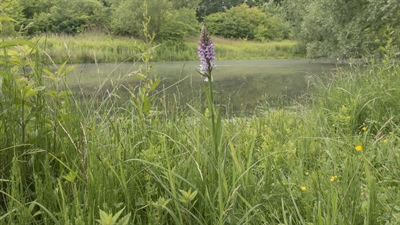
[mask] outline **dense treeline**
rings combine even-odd
[[[345,59],[357,57],[379,57],[389,53],[398,51],[400,28],[400,5],[398,0],[357,0],[353,1],[337,0],[232,0],[147,0],[16,0],[2,0],[1,9],[5,15],[15,19],[17,23],[2,21],[2,36],[15,36],[19,31],[24,35],[36,35],[44,33],[60,33],[73,35],[89,31],[96,31],[112,35],[121,35],[144,39],[143,30],[143,23],[147,23],[149,34],[154,34],[155,41],[183,42],[188,36],[197,36],[201,23],[205,22],[211,34],[227,38],[262,41],[289,39],[296,39],[303,52],[307,52],[307,56],[311,58],[336,58]]]
[[[220,1],[212,1],[212,5],[209,1],[155,0],[148,1],[136,0],[40,0],[36,1],[26,0],[5,0],[2,4],[3,12],[16,20],[18,24],[3,24],[3,35],[12,35],[22,30],[24,35],[35,35],[43,33],[58,33],[75,34],[93,30],[115,35],[125,35],[144,39],[143,32],[143,22],[148,23],[149,34],[155,34],[156,41],[172,41],[179,42],[190,36],[197,35],[201,21],[210,20],[213,26],[220,25],[218,21],[213,20],[213,13],[219,13],[223,23],[221,30],[215,30],[214,34],[232,38],[250,37],[249,39],[269,40],[287,38],[287,34],[283,34],[280,28],[275,36],[275,27],[286,27],[283,18],[277,19],[275,15],[266,12],[263,1],[250,1],[246,7],[242,0]],[[254,22],[258,24],[249,26],[251,30],[244,34],[230,31],[232,23],[239,23],[243,27]],[[248,13],[257,12],[256,22]],[[239,17],[231,14],[240,12]],[[265,31],[269,27],[273,28],[269,32]],[[254,7],[250,10],[249,6]]]

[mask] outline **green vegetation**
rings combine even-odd
[[[204,21],[204,17],[216,12],[224,16],[223,26],[217,34],[230,38],[239,38],[239,35],[231,35],[232,24],[240,22],[248,25],[249,32],[257,34],[257,40],[275,40],[289,37],[274,33],[283,27],[287,27],[283,15],[267,9],[274,8],[273,4],[263,4],[264,0],[248,3],[251,9],[241,1],[235,0],[215,1],[209,2],[196,0],[192,1],[172,0],[153,0],[149,1],[137,0],[38,0],[34,2],[27,0],[5,0],[1,6],[2,11],[7,15],[15,19],[18,23],[3,23],[2,36],[13,36],[20,32],[27,36],[45,33],[68,34],[74,35],[90,31],[94,31],[114,35],[122,35],[144,40],[149,37],[143,36],[143,23],[148,23],[147,28],[150,35],[156,34],[155,39],[158,43],[167,41],[177,43],[183,42],[187,37],[196,36],[201,25],[199,21]],[[252,19],[244,14],[257,12],[257,18]],[[231,14],[236,12],[241,12],[239,18]],[[254,27],[251,22],[258,22]],[[249,40],[254,38],[250,35]]]
[[[237,6],[223,12],[215,13],[210,15],[205,18],[205,22],[209,28],[211,34],[229,38],[264,41],[265,40],[280,40],[289,38],[289,28],[283,19],[284,17],[275,10],[273,14],[264,12],[259,8],[256,7],[252,8],[245,4]]]
[[[391,51],[399,51],[400,40],[398,37],[400,33],[400,5],[398,1],[390,1],[386,0],[382,1],[356,0],[349,1],[331,0],[290,0],[283,3],[285,10],[287,14],[286,18],[290,21],[292,29],[292,33],[305,47],[307,52],[307,56],[311,58],[338,58],[342,59],[366,57],[368,59],[374,58],[379,58],[388,53],[380,48],[385,46],[390,42]]]
[[[38,43],[38,45],[56,64],[61,64],[67,60],[72,63],[117,62],[129,61],[127,62],[137,61],[141,56],[141,50],[144,42],[140,40],[118,36],[120,37],[107,36],[100,33],[87,33],[75,36],[65,35],[50,35],[33,38],[33,42]],[[216,44],[216,48],[218,60],[239,59],[257,59],[280,58],[292,58],[305,56],[297,51],[297,46],[296,42],[287,40],[278,42],[258,42],[218,38],[213,39]],[[183,43],[165,42],[161,44],[155,44],[152,46],[158,46],[156,49],[156,54],[152,57],[151,61],[184,61],[197,60],[197,52],[198,38],[188,38],[187,41]]]
[[[139,61],[144,63],[141,69],[131,74],[142,80],[137,87],[126,86],[118,79],[112,80],[113,88],[103,93],[100,85],[91,96],[75,97],[65,80],[72,68],[65,63],[57,66],[56,72],[43,67],[38,47],[29,41],[13,39],[1,42],[1,70],[0,108],[0,216],[0,224],[398,224],[400,200],[399,109],[400,65],[390,63],[389,54],[384,63],[337,72],[327,84],[316,77],[312,83],[314,87],[303,105],[295,104],[289,108],[265,108],[261,114],[245,118],[229,116],[220,117],[218,104],[213,104],[213,97],[200,95],[190,103],[190,110],[185,110],[162,98],[153,98],[151,94],[160,82],[153,73],[150,61],[155,49],[148,42],[142,43]],[[119,102],[120,91],[128,91],[132,97],[127,101]]]
[[[386,0],[382,1],[360,0],[349,1],[331,0],[254,0],[250,1],[236,0],[196,0],[190,1],[174,0],[37,0],[33,2],[29,0],[2,0],[1,11],[7,16],[14,18],[16,22],[2,21],[0,36],[7,38],[22,35],[26,37],[39,36],[44,34],[69,35],[73,36],[90,32],[117,39],[131,39],[145,41],[147,37],[143,35],[143,23],[147,23],[148,32],[152,37],[155,33],[154,44],[162,44],[166,51],[183,51],[177,59],[188,59],[195,55],[193,51],[183,50],[187,39],[197,35],[202,23],[207,25],[211,34],[220,37],[254,41],[267,42],[291,39],[296,40],[299,44],[295,51],[311,58],[325,58],[345,60],[364,57],[367,61],[372,58],[380,59],[390,51],[395,52],[399,50],[400,18],[400,5],[397,0],[392,1]],[[137,53],[130,44],[121,46],[125,50],[119,50],[119,46],[111,43],[106,47],[102,47],[124,52]],[[108,62],[112,59],[124,60],[126,55],[122,57],[116,56],[112,57],[106,56]],[[82,50],[82,55],[92,56],[92,50]],[[160,60],[173,57],[160,56]],[[79,63],[89,61],[80,59]]]
[[[327,81],[315,76],[301,102],[273,107],[262,105],[257,115],[237,118],[228,109],[222,116],[221,111],[227,103],[217,101],[219,93],[214,91],[212,82],[204,83],[204,91],[190,101],[187,107],[179,107],[179,91],[174,101],[167,100],[165,88],[157,98],[153,94],[161,83],[153,69],[152,60],[194,59],[198,41],[189,38],[199,25],[195,20],[208,19],[226,27],[217,34],[243,39],[239,41],[213,38],[218,58],[257,58],[261,56],[287,57],[297,51],[294,42],[251,42],[246,39],[267,40],[281,39],[285,29],[281,15],[262,0],[250,2],[252,9],[235,1],[216,1],[210,5],[207,0],[189,2],[177,0],[132,1],[128,0],[37,0],[4,0],[1,5],[3,12],[16,18],[1,16],[0,77],[0,224],[251,224],[400,224],[400,121],[398,117],[400,89],[400,66],[396,61],[398,56],[399,6],[395,1],[297,1],[273,1],[286,7],[286,16],[310,57],[340,57],[382,55],[381,60],[362,67],[352,66],[345,70],[339,70]],[[88,96],[83,85],[77,91],[68,86],[67,78],[74,67],[67,63],[89,62],[93,59],[106,62],[130,60],[141,63],[134,72],[116,77],[109,76]],[[230,30],[232,18],[242,30],[248,23],[249,15],[243,12],[254,12],[257,25],[246,31],[249,35],[243,36]],[[75,42],[70,36],[55,34],[30,41],[14,36],[39,34],[46,31],[74,35]],[[123,77],[133,76],[140,81],[134,86],[124,83]],[[110,34],[106,38],[88,36],[87,31]],[[122,92],[130,94],[127,100],[119,98]],[[127,38],[113,38],[121,33]],[[104,91],[106,82],[112,85]]]

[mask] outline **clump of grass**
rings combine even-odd
[[[31,40],[37,43],[39,47],[45,51],[55,63],[60,64],[66,61],[73,63],[118,62],[123,62],[127,60],[131,62],[140,59],[140,47],[143,43],[143,41],[134,39],[127,37],[116,37],[99,33],[86,33],[74,36],[53,34],[35,37]]]

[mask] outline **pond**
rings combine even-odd
[[[253,113],[258,105],[270,105],[285,104],[296,99],[309,90],[309,76],[317,76],[324,79],[334,72],[337,68],[336,64],[325,62],[311,62],[305,59],[270,59],[266,60],[236,60],[216,61],[217,66],[213,73],[214,79],[215,101],[235,112]],[[162,81],[154,93],[156,98],[162,99],[172,107],[179,105],[196,104],[192,101],[204,101],[204,80],[196,70],[199,65],[199,61],[160,62],[152,63],[151,75],[159,77]],[[142,64],[126,63],[115,64],[111,63],[101,64],[79,64],[69,76],[68,81],[73,90],[81,90],[85,95],[89,95],[102,86],[102,92],[110,92],[113,86],[123,85],[119,97],[128,97],[129,95],[125,88],[133,90],[140,83],[138,79],[128,74],[139,69]]]

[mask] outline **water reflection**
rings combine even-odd
[[[317,76],[324,78],[328,76],[338,68],[332,63],[317,62],[301,59],[272,59],[270,60],[237,60],[217,61],[217,68],[213,71],[216,103],[220,103],[234,112],[244,111],[251,113],[260,101],[272,105],[290,102],[308,90],[309,84],[306,76]],[[159,62],[152,64],[151,74],[159,77],[162,81],[157,91],[156,98],[163,98],[164,103],[172,107],[181,105],[202,103],[203,99],[203,79],[196,71],[199,64],[196,60],[188,62]],[[74,71],[75,75],[69,75],[69,82],[76,90],[78,82],[85,93],[96,89],[99,85],[104,84],[103,91],[118,83],[133,90],[138,84],[138,79],[133,76],[126,76],[134,71],[139,71],[143,64],[124,63],[120,64],[105,63],[103,64],[86,64],[78,65]]]

